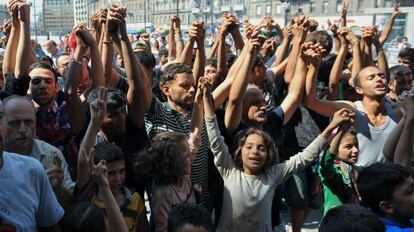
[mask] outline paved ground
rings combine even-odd
[[[316,232],[319,230],[317,229],[323,213],[322,208],[318,210],[312,210],[308,216],[306,220],[303,228],[302,231],[307,232]],[[281,213],[283,223],[286,225],[286,224],[290,223],[290,221],[289,214],[287,210],[283,210]],[[280,230],[276,232],[281,232],[284,230]]]

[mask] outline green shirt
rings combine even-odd
[[[319,174],[324,194],[324,216],[328,210],[332,208],[343,204],[344,203],[358,202],[358,196],[354,186],[355,186],[355,177],[357,173],[361,170],[361,167],[353,166],[345,163],[337,158],[336,154],[331,154],[327,148],[320,161]]]

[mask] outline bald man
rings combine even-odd
[[[7,131],[6,121],[4,115],[4,111],[2,103],[0,101],[0,185],[2,190],[0,192],[0,231],[50,231],[60,231],[57,223],[64,216],[64,211],[57,201],[47,177],[44,169],[40,163],[33,158],[8,152],[3,150],[3,144]]]
[[[70,177],[67,164],[63,155],[59,149],[41,140],[35,139],[36,117],[36,111],[32,103],[28,98],[15,95],[5,99],[4,102],[4,108],[6,123],[6,135],[4,139],[4,148],[6,151],[32,157],[40,161],[46,170],[53,189],[59,201],[63,204],[69,203],[70,197],[75,184]]]

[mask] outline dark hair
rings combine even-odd
[[[105,218],[103,210],[97,206],[89,202],[82,202],[75,205],[66,211],[65,215],[60,224],[62,232],[101,232],[105,231]]]
[[[35,62],[37,63],[33,63],[30,67],[30,71],[32,71],[32,70],[37,68],[44,69],[51,71],[53,73],[55,81],[56,84],[58,80],[58,75],[56,71],[53,67],[46,63],[42,62]],[[52,63],[53,65],[53,62]]]
[[[359,176],[357,180],[357,184],[358,188],[361,198],[361,204],[366,207],[370,208],[373,212],[383,217],[384,211],[383,213],[378,204],[382,201],[391,201],[393,198],[393,194],[398,186],[404,183],[410,176],[410,175],[405,168],[399,165],[392,163],[376,163],[372,165],[363,169]]]
[[[318,43],[329,53],[332,49],[333,45],[333,41],[332,38],[326,31],[322,30],[317,30],[319,31],[314,31],[308,34],[306,38],[306,42],[309,42]]]
[[[217,68],[217,58],[214,57],[212,58],[207,59],[205,67],[206,66],[213,66]]]
[[[249,128],[249,129],[241,131],[236,135],[236,139],[234,157],[235,163],[237,168],[241,170],[243,170],[243,164],[241,155],[242,149],[246,141],[247,137],[253,134],[256,134],[262,137],[265,142],[266,147],[268,155],[265,162],[264,166],[262,168],[263,171],[266,171],[269,167],[273,165],[279,161],[279,157],[277,148],[275,147],[275,143],[271,137],[265,132],[261,130],[253,128]]]
[[[390,81],[394,81],[395,79],[399,79],[404,77],[405,74],[411,73],[411,69],[403,65],[395,65],[389,69],[390,75]]]
[[[372,212],[368,209],[358,205],[354,204],[346,204],[330,209],[324,217],[321,222],[319,228],[319,232],[385,232],[385,227],[381,220]]]
[[[234,62],[236,59],[238,57],[234,54],[232,53],[230,53],[226,55],[226,61],[229,62]]]
[[[134,53],[140,63],[148,69],[152,69],[154,68],[156,64],[156,60],[153,54],[149,51],[145,51],[147,50],[143,51],[135,52]]]
[[[107,88],[107,112],[110,113],[118,109],[126,106],[126,102],[124,94],[121,90],[112,87],[108,87],[110,88]],[[88,107],[95,100],[99,98],[100,88],[94,88],[89,94],[87,98]]]
[[[176,75],[180,73],[191,74],[192,76],[192,71],[191,66],[188,65],[183,63],[172,63],[165,67],[163,74],[160,79],[160,86],[167,84],[176,79]]]
[[[187,224],[192,225],[196,227],[202,227],[209,232],[213,232],[214,230],[213,224],[210,215],[206,209],[200,205],[188,203],[182,203],[184,204],[179,204],[172,208],[169,214],[168,221],[168,225],[167,232],[175,232],[182,227]]]
[[[54,63],[52,58],[46,55],[44,56],[42,56],[39,60],[39,62],[45,63],[51,65],[53,69],[54,67]]]
[[[354,88],[361,87],[361,83],[360,76],[361,71],[357,73],[353,80]]]
[[[254,68],[255,67],[260,64],[264,64],[264,60],[263,56],[259,53],[258,52],[254,58],[253,66],[252,67],[252,71]]]
[[[402,59],[407,59],[411,61],[412,62],[414,62],[414,48],[407,48],[403,49],[399,52],[398,57]]]
[[[101,160],[105,160],[108,163],[124,160],[124,156],[122,151],[121,148],[116,145],[112,143],[99,143],[94,146],[95,153],[94,162],[96,164],[98,164]]]
[[[187,140],[187,136],[185,134],[177,132],[161,132],[154,137],[150,146],[140,153],[135,163],[135,170],[138,175],[148,176],[153,177],[156,184],[159,185],[167,185],[175,183],[182,177],[184,172],[182,154],[182,142]]]
[[[164,56],[168,56],[168,50],[166,49],[161,49],[158,54],[159,57]]]

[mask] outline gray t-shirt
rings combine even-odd
[[[0,171],[0,218],[2,218],[4,224],[15,228],[20,232],[31,232],[36,231],[36,227],[47,227],[55,224],[64,216],[64,211],[57,201],[50,185],[48,177],[40,162],[31,157],[5,152],[3,152],[3,165]]]
[[[374,127],[370,124],[368,120],[367,115],[361,101],[356,101],[355,104],[357,110],[356,111],[355,123],[354,125],[357,132],[357,136],[359,145],[359,156],[358,161],[356,165],[365,167],[377,162],[385,162],[386,160],[382,152],[384,145],[393,129],[395,128],[397,124],[394,118],[394,114],[390,102],[385,101],[387,115],[387,120],[383,126],[379,127]]]

